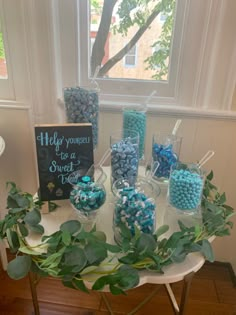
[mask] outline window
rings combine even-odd
[[[7,79],[8,75],[7,74],[7,69],[5,53],[4,43],[2,30],[1,29],[1,22],[0,25],[0,79]]]
[[[0,100],[5,104],[7,99],[7,105],[22,106],[22,102],[26,100],[29,94],[27,61],[26,60],[28,51],[27,48],[25,34],[25,26],[23,20],[24,15],[23,11],[26,5],[25,1],[14,0],[10,1],[0,0]]]
[[[149,109],[174,112],[178,111],[195,113],[213,110],[229,110],[235,83],[235,42],[233,30],[236,26],[236,22],[233,13],[236,5],[234,1],[192,0],[157,0],[148,2],[151,6],[143,9],[139,1],[92,0],[66,1],[61,0],[67,12],[59,11],[61,25],[67,25],[67,32],[57,34],[60,38],[62,52],[62,87],[71,84],[87,85],[100,65],[100,70],[96,79],[101,90],[100,100],[102,104],[113,107],[119,104],[134,104],[142,102],[155,90],[156,94],[149,103]],[[132,39],[137,30],[137,24],[143,32],[142,26],[152,14],[154,10],[159,4],[168,6],[161,10],[147,29],[135,44],[139,46],[135,68],[124,67],[125,62],[134,65],[134,55],[127,54],[134,45],[129,46],[121,52],[118,46],[123,41],[127,41],[126,34]],[[68,50],[68,42],[72,45],[70,51],[72,58],[63,59],[64,52]],[[156,22],[152,36],[144,37],[145,32],[150,31]],[[162,28],[168,27],[168,35],[162,39]],[[94,42],[92,52],[90,50],[90,43],[92,37]],[[161,67],[165,67],[165,73],[158,74]],[[102,23],[104,16],[109,23]],[[136,29],[131,28],[130,24],[135,24]],[[97,57],[100,62],[94,62]],[[138,2],[141,7],[136,7]],[[143,39],[143,47],[140,46]],[[159,60],[165,60],[162,64]],[[142,16],[141,12],[146,12]],[[100,40],[95,39],[100,36]],[[74,65],[69,63],[74,61]],[[69,74],[68,69],[72,69]]]
[[[135,67],[137,62],[137,45],[134,45],[128,52],[125,56],[124,59],[124,66],[127,67]]]
[[[173,40],[173,36],[176,0],[170,0],[166,1],[164,6],[161,0],[150,1],[147,7],[143,2],[134,1],[133,4],[123,0],[111,1],[95,0],[97,1],[78,1],[79,27],[79,39],[80,81],[82,85],[87,85],[98,67],[100,68],[97,78],[98,83],[102,91],[102,95],[105,97],[112,94],[117,96],[126,95],[139,99],[157,89],[164,92],[172,85],[177,74],[177,67],[169,67],[169,56]],[[154,59],[152,46],[158,41],[161,41],[163,45],[168,46],[167,53],[159,56],[167,61],[162,64],[166,67],[162,74],[162,78],[153,66]],[[169,19],[166,23],[160,23],[159,16],[161,12],[169,14]],[[91,55],[89,54],[91,45],[93,39],[94,42]],[[174,53],[178,55],[178,46]],[[161,81],[167,81],[164,86]],[[125,39],[126,45],[122,45]],[[165,42],[162,40],[165,36]]]

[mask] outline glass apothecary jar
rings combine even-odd
[[[134,184],[136,180],[138,175],[139,157],[139,136],[138,132],[131,130],[124,130],[124,129],[113,133],[110,137],[111,159],[111,187],[116,180],[121,179],[132,179]]]
[[[179,162],[172,166],[168,188],[168,201],[170,205],[180,211],[188,214],[192,214],[197,212],[201,204],[203,190],[205,178],[205,172],[200,168],[198,164],[188,164]]]
[[[121,241],[121,230],[120,225],[125,224],[129,229],[132,235],[136,234],[135,233],[135,229],[139,229],[141,232],[151,234],[155,231],[156,221],[156,207],[157,205],[156,200],[160,193],[160,189],[158,185],[153,181],[142,177],[138,177],[138,181],[133,186],[133,181],[125,180],[118,180],[114,182],[113,186],[112,191],[115,197],[114,207],[113,224],[113,228],[115,241],[119,244]]]
[[[182,138],[177,136],[166,133],[161,133],[153,135],[152,142],[152,159],[153,163],[159,162],[159,166],[154,173],[154,177],[157,181],[164,182],[168,183],[171,168],[179,159],[180,152],[182,140]]]
[[[99,94],[100,90],[96,86],[91,85],[86,87],[72,87],[64,88],[64,100],[66,112],[67,120],[70,123],[92,123],[93,141],[93,145],[95,149],[98,143],[98,132],[99,104]]]
[[[139,135],[139,158],[142,159],[144,158],[145,141],[146,133],[146,120],[147,122],[146,113],[147,109],[146,105],[140,105],[136,106],[130,107],[125,107],[123,110],[123,125],[124,135],[125,137],[129,136],[129,130],[133,130],[136,131]]]
[[[104,185],[103,185],[106,179],[106,175],[101,167],[96,167],[92,166],[88,171],[80,170],[73,172],[68,178],[69,183],[73,186],[70,195],[70,202],[72,206],[76,213],[78,219],[84,226],[85,230],[89,230],[93,227],[96,222],[99,211],[102,206],[105,202],[106,198],[106,191]]]

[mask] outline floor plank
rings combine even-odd
[[[214,264],[206,263],[196,275],[193,280],[190,292],[187,308],[187,315],[236,315],[236,289],[233,285],[230,272],[226,266],[219,264]],[[99,292],[92,292],[88,294],[64,287],[57,279],[47,278],[41,280],[37,288],[41,315],[109,315],[105,304]],[[8,277],[7,273],[2,270],[0,265],[0,315],[32,315],[33,307],[30,290],[28,277],[17,281],[12,280]],[[107,296],[111,304],[114,311],[114,315],[126,315],[150,293],[155,289],[155,285],[147,284],[135,289],[128,291],[127,296],[120,296],[116,297],[108,293]],[[155,315],[159,314],[170,315],[174,315],[164,287],[162,287],[149,303],[140,309],[136,314],[139,315]],[[173,290],[179,303],[182,289],[182,281],[173,285]]]

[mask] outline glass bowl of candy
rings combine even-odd
[[[106,201],[106,192],[105,188],[103,184],[106,179],[106,175],[101,167],[96,167],[92,166],[89,170],[78,170],[72,173],[68,178],[69,183],[72,185],[72,189],[70,193],[70,202],[77,215],[79,221],[83,224],[85,229],[87,230],[91,229],[96,222],[99,210]]]
[[[133,181],[128,180],[120,179],[114,182],[113,186],[112,191],[115,197],[114,207],[113,224],[114,237],[116,242],[120,244],[122,237],[122,230],[121,225],[124,224],[130,231],[132,235],[135,235],[135,230],[137,229],[141,232],[151,234],[155,231],[156,223],[156,200],[160,193],[160,189],[157,183],[150,179],[147,179],[142,177],[138,177],[138,179],[134,185]]]
[[[139,135],[137,131],[124,129],[119,131],[114,132],[110,137],[111,159],[111,187],[116,180],[121,179],[131,179],[135,182],[137,178],[138,174],[139,158]]]
[[[171,167],[179,160],[180,150],[181,148],[182,138],[175,135],[168,134],[164,133],[159,133],[154,135],[153,134],[152,145],[152,159],[153,163],[159,162],[159,167],[155,171],[153,175],[154,179],[160,182],[168,183],[169,180]]]
[[[205,171],[200,168],[198,164],[184,163],[179,162],[172,166],[169,182],[168,189],[168,200],[170,205],[182,213],[189,214],[193,214],[197,213],[200,207],[202,198],[202,194],[204,185],[205,177]]]

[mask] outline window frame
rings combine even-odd
[[[10,57],[9,48],[9,42],[7,37],[6,26],[5,28],[6,22],[5,12],[3,2],[4,1],[0,0],[0,17],[1,29],[3,36],[4,48],[5,52],[5,56],[7,67],[7,78],[0,78],[0,94],[2,99],[11,100],[15,98],[15,96],[13,86],[13,81],[10,60],[9,55]]]
[[[171,71],[175,67],[176,75],[173,81],[155,83],[149,87],[148,92],[142,89],[143,81],[135,85],[135,80],[131,81],[129,86],[121,79],[119,83],[109,78],[111,85],[104,88],[107,79],[96,79],[101,89],[100,99],[101,109],[119,110],[125,105],[131,105],[143,102],[152,91],[157,90],[156,94],[149,103],[148,108],[149,112],[172,113],[179,113],[192,116],[232,117],[231,105],[236,79],[235,71],[236,65],[236,48],[233,31],[228,29],[230,25],[236,25],[235,19],[230,16],[235,6],[233,0],[224,1],[218,0],[188,0],[179,2],[177,10],[182,18],[183,23],[175,22],[175,29],[179,37],[174,37],[172,45],[178,44],[177,51],[173,57],[176,62],[171,64]],[[79,49],[80,45],[86,46],[84,41],[85,37],[89,38],[89,13],[87,0],[70,0],[70,9],[73,16],[73,23],[66,18],[61,13],[59,8],[59,24],[71,23],[71,28],[68,28],[67,39],[59,33],[55,35],[59,39],[61,51],[68,49],[68,42],[73,45],[73,58],[69,59],[75,63],[66,64],[72,69],[70,74],[62,69],[61,74],[61,91],[64,86],[81,85],[87,85],[90,81],[88,77],[88,56],[85,51]],[[59,0],[62,8],[69,5],[65,0]],[[66,61],[62,57],[59,66],[65,67]],[[226,39],[224,35],[226,30],[230,30]],[[221,73],[215,69],[219,66]],[[77,9],[81,16],[77,16]],[[180,9],[181,4],[185,9]],[[59,92],[59,97],[64,96]],[[227,81],[223,78],[227,76]],[[132,93],[127,94],[127,90]]]
[[[123,58],[123,66],[126,68],[135,68],[137,65],[138,51],[137,42],[127,53]],[[129,64],[128,65],[127,60],[126,58],[129,57],[134,57],[134,64]],[[134,53],[130,53],[130,52],[133,48],[134,49]]]

